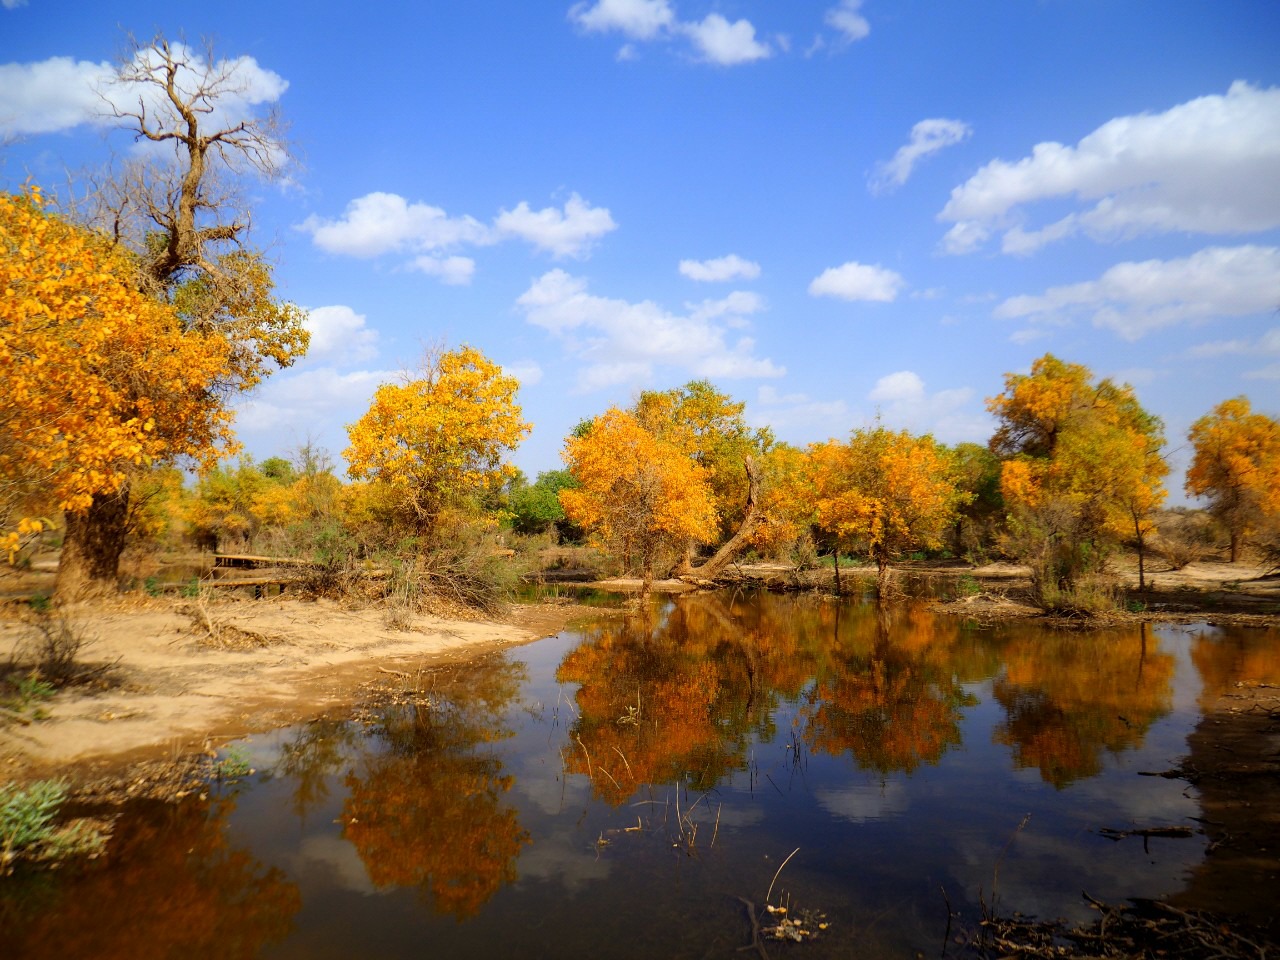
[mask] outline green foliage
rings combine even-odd
[[[252,775],[254,771],[245,752],[239,747],[230,747],[214,766],[215,777],[223,781],[232,781]]]
[[[78,855],[97,855],[105,846],[105,837],[81,821],[60,827],[56,826],[56,819],[66,797],[66,785],[61,781],[36,781],[25,789],[13,784],[0,786],[0,875],[10,874],[18,861],[54,862]]]
[[[542,471],[533,485],[524,484],[516,487],[509,494],[508,507],[512,516],[512,528],[517,534],[534,535],[554,530],[561,540],[573,542],[581,539],[583,531],[566,518],[559,496],[560,490],[576,488],[577,482],[568,470]]]

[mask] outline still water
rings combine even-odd
[[[888,609],[795,596],[722,593],[656,600],[649,621],[616,617],[462,667],[410,675],[414,694],[350,722],[317,722],[235,744],[257,772],[184,806],[141,806],[118,825],[111,857],[91,869],[15,878],[0,887],[0,955],[7,957],[731,957],[752,941],[745,900],[819,913],[827,927],[812,942],[769,945],[770,956],[936,956],[944,948],[949,908],[975,921],[984,902],[1003,912],[1086,919],[1081,890],[1103,900],[1164,896],[1182,889],[1204,852],[1204,837],[1108,840],[1100,831],[1197,825],[1197,793],[1182,780],[1141,775],[1169,770],[1185,755],[1201,698],[1242,678],[1280,680],[1275,631],[1172,625],[1061,633],[1028,623],[983,625],[905,605]]]

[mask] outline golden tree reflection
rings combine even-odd
[[[1201,704],[1207,705],[1220,696],[1242,683],[1280,685],[1280,631],[1233,627],[1224,627],[1212,632],[1201,632],[1194,638],[1191,649],[1191,658],[1202,679]]]
[[[102,960],[213,956],[228,958],[256,958],[264,946],[287,935],[302,904],[299,890],[280,869],[266,867],[246,850],[233,847],[227,837],[227,819],[234,806],[234,796],[160,809],[122,821],[112,841],[108,860],[78,872],[9,879],[0,899],[0,957],[93,957]]]
[[[961,633],[958,622],[934,616],[919,607],[905,606],[855,608],[842,624],[835,625],[835,639],[803,707],[804,736],[811,749],[833,755],[850,753],[859,767],[885,773],[916,770],[921,764],[937,764],[948,749],[961,743],[960,722],[963,708],[975,702],[963,689],[954,666],[955,652]]]
[[[1044,779],[1059,788],[1101,772],[1103,751],[1116,753],[1139,744],[1151,724],[1171,710],[1175,658],[1162,650],[1143,624],[1140,628],[1101,632],[1052,634],[1022,626],[1012,628],[1004,653],[1006,667],[994,684],[994,694],[1008,714],[994,735],[996,742],[1011,746],[1016,766],[1038,769]]]
[[[517,879],[516,861],[530,837],[520,824],[517,810],[503,802],[515,779],[503,773],[503,761],[491,745],[513,735],[503,721],[525,678],[525,666],[498,659],[467,669],[429,693],[429,702],[387,708],[375,730],[375,740],[346,777],[348,795],[342,810],[343,834],[357,849],[372,882],[378,886],[416,886],[430,908],[461,920],[474,915],[501,887]]]

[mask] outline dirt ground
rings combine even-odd
[[[390,629],[377,609],[352,610],[326,600],[229,600],[210,602],[136,595],[62,611],[72,629],[88,639],[79,659],[89,666],[111,665],[99,682],[69,687],[0,724],[0,781],[54,775],[69,776],[75,781],[102,777],[138,761],[170,759],[215,749],[228,739],[350,709],[366,681],[531,641],[555,633],[574,613],[570,605],[517,606],[508,622],[491,622],[419,616],[407,632]],[[29,608],[11,604],[0,610],[0,664],[23,657],[35,639]]]

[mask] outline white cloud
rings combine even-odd
[[[69,57],[56,57],[43,61],[26,64],[0,64],[0,135],[40,134],[67,130],[86,123],[100,122],[104,104],[95,90],[115,74],[112,64],[76,61]]]
[[[700,321],[726,317],[731,325],[737,325],[736,320],[765,310],[764,298],[754,292],[734,291],[726,297],[716,300],[705,300],[696,304],[686,302],[685,307],[689,312],[690,318],[696,321]]]
[[[1027,254],[1050,242],[1080,233],[1100,240],[1123,239],[1143,234],[1190,231],[1219,235],[1260,231],[1280,226],[1280,107],[1280,88],[1261,89],[1237,80],[1224,95],[1208,95],[1177,105],[1162,113],[1124,116],[1108,121],[1073,147],[1054,142],[1037,143],[1030,155],[1016,162],[993,160],[954,190],[938,219],[956,224],[943,247],[950,252],[966,252],[978,245],[972,240],[985,230],[1006,229],[1005,252]],[[1055,222],[1027,231],[1022,224],[1030,204],[1060,198],[1074,198],[1082,207]]]
[[[897,150],[893,158],[877,167],[870,184],[873,191],[881,191],[903,185],[909,178],[916,164],[924,158],[945,148],[962,142],[972,134],[972,128],[962,121],[943,118],[928,118],[920,121],[913,126],[908,143]]]
[[[411,263],[412,268],[437,278],[447,285],[467,285],[471,282],[476,266],[474,259],[460,256],[437,257],[425,254],[415,258]]]
[[[868,36],[870,32],[870,25],[864,16],[859,12],[863,0],[840,0],[840,3],[826,11],[824,19],[826,24],[837,31],[845,44],[855,42]]]
[[[531,386],[540,382],[543,378],[544,373],[540,365],[532,360],[523,360],[502,365],[503,372],[518,379],[522,386]]]
[[[1080,313],[1090,315],[1095,326],[1110,328],[1125,339],[1134,340],[1155,329],[1221,317],[1249,315],[1271,310],[1280,302],[1280,248],[1247,245],[1233,248],[1209,247],[1183,259],[1119,263],[1106,271],[1098,280],[1051,288],[1038,296],[1015,296],[998,305],[994,316],[1005,319],[1028,319],[1034,322],[1062,322]]]
[[[701,21],[680,24],[680,29],[690,38],[703,60],[719,65],[728,66],[746,63],[770,57],[773,51],[768,44],[757,41],[754,27],[748,20],[740,19],[732,23],[718,13],[710,13]]]
[[[492,241],[490,229],[470,216],[449,217],[443,209],[424,203],[410,203],[399,195],[376,191],[349,202],[342,218],[328,221],[312,214],[299,228],[310,234],[315,244],[327,252],[367,258],[404,250],[439,250],[463,244],[482,244]]]
[[[829,268],[811,282],[808,289],[811,296],[828,296],[851,301],[865,301],[892,302],[905,285],[905,280],[895,272],[876,265],[865,265],[852,260],[838,267]]]
[[[317,426],[353,421],[365,412],[376,388],[381,384],[395,381],[399,375],[396,371],[356,371],[341,374],[331,366],[305,370],[283,372],[267,380],[237,411],[237,431],[279,435],[295,429],[309,430]]]
[[[569,18],[587,31],[598,32],[617,31],[638,40],[651,40],[675,24],[675,16],[668,0],[597,0],[595,4],[577,3],[569,10]]]
[[[851,417],[850,411],[843,400],[817,401],[803,393],[796,392],[783,394],[771,385],[761,385],[758,390],[756,402],[748,412],[749,418],[753,426],[770,426],[778,432],[816,432],[826,435],[833,435],[847,430]]]
[[[700,21],[682,21],[678,19],[670,0],[597,0],[593,3],[579,2],[569,9],[568,18],[586,32],[619,33],[636,42],[668,41],[676,37],[684,37],[690,41],[702,61],[724,66],[743,64],[769,57],[774,53],[768,43],[757,39],[754,25],[744,18],[730,23],[722,14],[712,13]],[[634,43],[628,43],[618,51],[617,60],[633,60],[637,55]],[[778,41],[785,48],[785,38]]]
[[[512,211],[503,210],[494,221],[494,227],[501,234],[517,236],[558,257],[569,256],[584,257],[595,241],[617,227],[608,209],[591,206],[574,192],[564,206],[563,211],[550,207],[534,212],[524,200]]]
[[[119,123],[111,114],[112,109],[136,111],[140,95],[150,118],[175,116],[160,85],[117,83],[118,66],[107,62],[76,61],[69,57],[56,57],[28,64],[0,64],[0,135],[40,134],[68,130],[84,124],[115,125]],[[173,56],[184,65],[175,76],[179,91],[189,92],[209,77],[223,76],[212,112],[200,119],[204,129],[224,129],[253,116],[258,106],[279,100],[289,84],[275,72],[263,68],[251,57],[228,58],[211,64],[196,51],[182,43],[172,44]],[[158,56],[149,49],[142,49],[130,68],[135,74],[154,73],[160,69]]]
[[[332,305],[309,309],[304,324],[310,335],[310,343],[306,358],[308,362],[323,360],[336,362],[340,365],[363,362],[376,355],[377,332],[367,327],[365,316],[344,305]]]
[[[502,210],[489,226],[469,215],[451,216],[441,208],[425,203],[413,203],[394,193],[374,192],[350,201],[340,218],[328,219],[312,214],[296,228],[310,235],[316,246],[330,253],[370,259],[392,253],[419,254],[406,265],[453,285],[465,285],[471,282],[477,264],[470,257],[441,254],[459,247],[491,245],[509,237],[522,239],[557,256],[587,256],[594,242],[617,227],[607,208],[592,207],[575,192],[560,210],[552,206],[535,212],[524,200],[512,210]]]
[[[27,0],[0,0],[0,4],[6,9],[11,10],[27,5]]]
[[[702,282],[720,282],[738,279],[755,279],[760,275],[761,269],[758,263],[746,260],[735,254],[730,254],[725,256],[703,261],[688,259],[681,260],[679,264],[679,272],[689,279]]]
[[[950,443],[984,438],[990,434],[990,418],[969,408],[975,392],[969,388],[955,388],[929,393],[923,379],[914,371],[899,371],[881,377],[868,395],[868,400],[876,404],[884,420],[892,427],[931,433],[941,441]]]
[[[876,402],[918,402],[925,397],[924,382],[917,374],[911,371],[902,371],[881,377],[869,395],[869,399]]]
[[[746,337],[729,344],[725,325],[714,323],[710,317],[677,316],[651,301],[634,302],[591,295],[586,281],[556,268],[537,279],[516,301],[530,323],[549,331],[564,342],[569,353],[586,364],[579,378],[578,389],[589,390],[625,382],[642,382],[649,379],[659,364],[710,376],[712,371],[723,377],[778,377],[784,372],[770,361],[753,356],[754,343]]]

